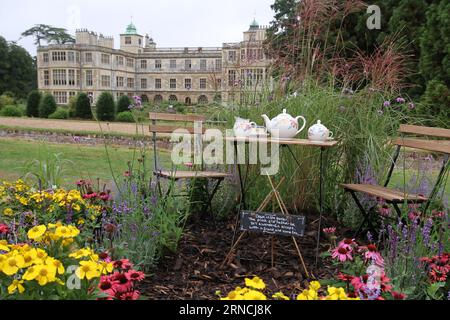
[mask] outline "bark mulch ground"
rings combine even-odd
[[[220,291],[224,297],[238,286],[243,286],[246,277],[256,275],[262,278],[266,283],[270,294],[281,291],[286,294],[298,294],[308,281],[303,273],[303,269],[291,238],[281,237],[274,237],[275,264],[272,268],[271,255],[272,237],[267,235],[253,234],[246,236],[229,263],[221,267],[223,261],[230,249],[235,227],[235,218],[228,221],[215,223],[209,218],[190,222],[179,245],[178,252],[164,257],[152,274],[148,276],[140,289],[145,297],[152,300],[204,300],[219,299],[215,292]],[[318,223],[317,216],[308,216],[305,237],[297,238],[307,267],[311,274],[318,279],[332,278],[334,271],[325,261],[319,260],[318,269],[315,268],[315,252]],[[321,251],[326,250],[328,243],[327,239],[322,236]],[[326,225],[332,225],[332,221],[326,221]]]

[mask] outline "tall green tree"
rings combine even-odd
[[[35,117],[35,118],[39,117],[39,107],[42,96],[41,92],[37,91],[39,90],[33,90],[35,91],[31,91],[29,95],[28,95],[26,111],[26,115],[29,117]]]
[[[115,120],[116,110],[114,99],[110,92],[103,92],[98,99],[96,105],[96,109],[97,119],[101,121],[113,121]]]
[[[27,96],[30,91],[36,88],[37,77],[36,62],[25,49],[14,43],[8,43],[4,38],[0,36],[0,94],[6,91],[12,92],[16,97],[23,98]]]
[[[62,28],[59,28],[44,24],[38,24],[22,33],[22,37],[31,37],[31,36],[35,38],[35,44],[40,47],[42,41],[46,41],[48,43],[62,44],[75,42],[75,39],[68,33],[66,29]]]
[[[45,94],[42,99],[40,103],[39,110],[39,117],[42,118],[47,118],[57,110],[57,105],[53,95],[49,94]]]
[[[80,93],[77,97],[76,99],[74,116],[77,118],[84,119],[92,119],[93,117],[91,107],[91,103],[89,98],[87,94],[85,93]]]
[[[120,97],[117,103],[117,113],[121,113],[124,112],[129,111],[129,108],[132,103],[131,99],[126,95],[124,95]]]

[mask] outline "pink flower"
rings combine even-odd
[[[352,245],[357,245],[355,241],[355,239],[343,239],[338,245],[338,247],[341,247],[346,249],[351,252],[351,251],[353,251]]]
[[[116,293],[113,287],[113,284],[108,277],[102,277],[98,287],[104,293],[110,296],[110,297],[114,297]]]
[[[332,228],[327,228],[323,229],[323,232],[327,234],[334,234],[336,231],[336,227],[330,227]]]
[[[138,300],[140,296],[140,292],[138,291],[131,291],[133,292],[128,292],[123,294],[120,296],[120,300]]]
[[[111,278],[113,280],[112,283],[112,288],[115,292],[116,296],[128,292],[133,289],[133,285],[131,281],[127,278],[125,274],[119,273],[116,272]]]
[[[189,162],[187,163],[184,164],[184,165],[189,168],[193,168],[194,164],[193,166],[193,163]]]
[[[131,281],[137,281],[139,282],[145,279],[145,274],[142,272],[141,272],[134,270],[130,270],[125,274],[127,278]]]
[[[364,256],[367,262],[368,261],[372,261],[377,265],[380,267],[384,267],[384,260],[380,253],[378,251],[376,246],[372,244],[371,244],[366,247],[362,247],[362,250],[365,251]]]
[[[115,261],[113,264],[115,269],[130,270],[133,266],[128,259],[123,259],[121,260]]]
[[[0,234],[3,235],[7,234],[9,231],[9,227],[5,224],[0,224]]]
[[[384,217],[388,217],[390,216],[392,211],[390,207],[386,205],[382,205],[379,209],[379,211],[380,215]]]
[[[341,262],[344,262],[348,260],[353,260],[353,258],[351,254],[351,250],[348,250],[346,247],[340,246],[338,247],[332,251],[332,257],[333,259],[337,259]]]

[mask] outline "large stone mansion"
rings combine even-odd
[[[236,43],[224,43],[222,47],[206,48],[202,47],[170,48],[159,48],[151,37],[140,35],[132,23],[128,26],[125,33],[120,35],[120,49],[114,49],[114,39],[85,30],[77,30],[75,44],[51,45],[38,48],[38,85],[40,90],[53,94],[58,104],[67,104],[70,98],[80,92],[86,92],[94,102],[102,92],[110,92],[117,98],[123,95],[133,96],[138,94],[145,101],[162,102],[160,101],[182,102],[188,105],[209,103],[214,100],[229,103],[241,99],[246,87],[257,93],[267,83],[269,62],[263,51],[263,43],[266,37],[266,28],[259,26],[255,20],[244,34],[243,41]]]

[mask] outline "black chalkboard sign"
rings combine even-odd
[[[297,216],[280,214],[270,213],[259,213],[247,211],[243,211],[241,214],[241,230],[245,231],[268,234],[275,235],[288,236],[301,237],[304,235],[305,227],[305,216]]]

